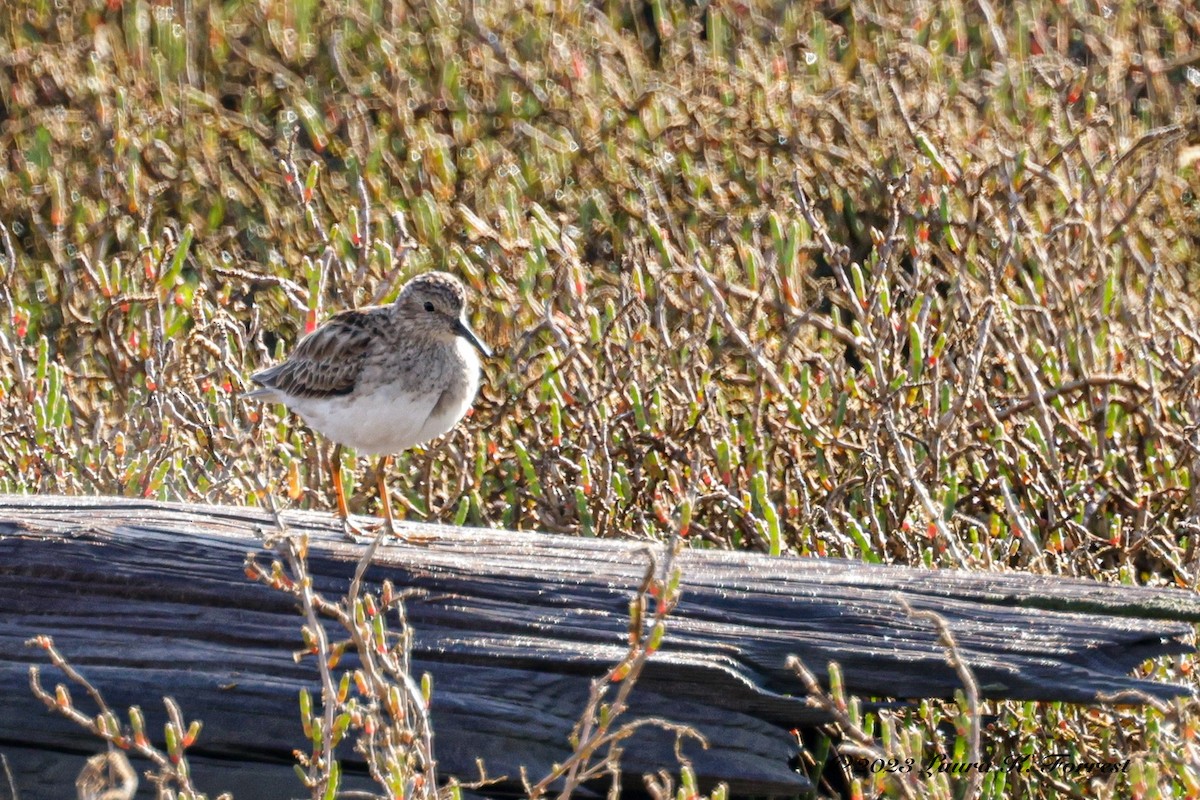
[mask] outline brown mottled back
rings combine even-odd
[[[370,308],[359,310],[348,310],[335,315],[319,328],[303,338],[285,361],[251,376],[251,380],[265,388],[254,392],[250,396],[259,396],[277,391],[299,398],[328,397],[345,395],[353,391],[364,364],[362,357],[381,327],[381,308]]]

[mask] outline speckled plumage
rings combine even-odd
[[[383,455],[396,453],[444,434],[458,422],[470,406],[478,389],[480,363],[474,349],[489,353],[464,321],[465,292],[459,280],[445,273],[433,272],[416,276],[405,285],[393,305],[341,312],[302,339],[284,362],[250,376],[260,387],[247,395],[282,402],[305,419],[311,427],[336,442],[355,448],[361,453]]]

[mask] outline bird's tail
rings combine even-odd
[[[269,402],[274,401],[278,398],[278,393],[274,388],[260,383],[257,387],[243,393],[242,397],[247,398],[262,399]],[[258,382],[252,375],[251,380]]]

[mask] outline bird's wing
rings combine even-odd
[[[380,327],[380,321],[374,309],[344,311],[332,317],[320,327],[302,339],[286,360],[272,367],[252,375],[251,380],[265,388],[254,394],[278,393],[298,398],[328,397],[348,394],[353,390],[364,365],[363,357]]]

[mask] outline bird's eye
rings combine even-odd
[[[435,310],[433,302],[426,301],[424,304],[424,310],[428,312],[432,312]]]

